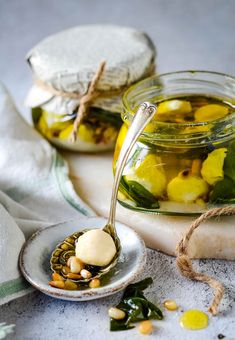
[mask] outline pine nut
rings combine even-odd
[[[71,261],[74,256],[70,256],[67,261],[67,266],[70,267]]]
[[[77,257],[75,256],[70,256],[67,261],[67,266],[70,267],[72,259]]]
[[[78,280],[76,279],[82,279],[82,276],[79,274],[71,273],[71,272],[67,274],[67,278],[72,279]]]
[[[86,279],[90,279],[92,276],[92,275],[88,270],[84,269],[82,269],[80,273],[82,277]]]
[[[78,288],[76,283],[72,281],[68,280],[66,280],[65,283],[65,289],[70,290],[76,290]]]
[[[164,306],[167,310],[171,311],[174,311],[178,309],[178,307],[175,300],[167,300],[164,302]]]
[[[144,320],[146,321],[142,321],[139,325],[139,331],[142,335],[143,334],[147,335],[153,332],[153,325],[151,321],[149,320]]]
[[[69,264],[70,270],[72,273],[76,273],[76,274],[81,272],[81,271],[84,267],[84,265],[77,257],[73,256],[69,258],[72,260],[69,261],[70,265]]]
[[[53,272],[52,276],[52,280],[55,281],[64,281],[64,278],[56,272]]]
[[[56,288],[64,289],[65,287],[65,283],[62,281],[51,281],[50,280],[49,285]]]
[[[126,315],[125,312],[120,309],[115,307],[111,307],[108,312],[109,316],[112,318],[116,320],[120,320],[124,319]]]
[[[98,278],[94,278],[96,279],[92,279],[89,284],[89,287],[92,288],[96,288],[100,287],[101,282],[100,281]]]

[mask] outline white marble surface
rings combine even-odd
[[[62,152],[63,157],[67,160],[70,167],[70,176],[73,182],[75,189],[81,198],[99,215],[108,217],[111,193],[113,181],[112,162],[112,153],[94,154],[77,154],[73,152]],[[190,226],[194,221],[196,217],[184,216],[166,216],[162,215],[146,214],[139,212],[135,212],[125,208],[117,203],[116,216],[117,220],[133,228],[144,240],[147,246],[153,249],[159,250],[170,255],[175,255],[175,251],[178,244],[187,231]],[[235,260],[235,215],[231,216],[224,216],[216,219],[212,219],[205,222],[193,233],[191,240],[188,254],[192,258],[215,258],[220,259]],[[210,240],[209,244],[204,240]]]
[[[23,100],[31,82],[31,75],[24,59],[26,52],[44,36],[62,29],[79,24],[107,22],[138,27],[148,32],[158,47],[158,72],[165,72],[183,69],[205,69],[235,74],[235,44],[234,40],[235,22],[234,18],[235,6],[234,0],[167,0],[120,0],[116,2],[105,0],[49,0],[0,0],[0,77],[13,94],[18,106],[27,118],[29,117],[27,110],[23,108]],[[74,338],[91,339],[141,339],[136,330],[120,333],[109,333],[108,328],[107,308],[118,300],[119,294],[105,299],[79,304],[54,300],[39,293],[34,293],[29,296],[21,298],[0,308],[0,321],[16,323],[16,333],[8,338],[22,340],[37,339],[70,339]],[[235,271],[234,262],[214,261],[202,261],[198,262],[201,270],[218,277],[226,285],[226,295],[222,305],[222,313],[210,321],[210,325],[206,330],[195,332],[182,330],[178,323],[179,313],[166,313],[165,321],[156,322],[156,331],[151,338],[168,339],[197,340],[217,339],[219,333],[226,335],[226,339],[235,339],[235,313],[234,309],[235,293]],[[154,277],[154,285],[150,288],[148,296],[153,302],[161,302],[167,298],[175,298],[184,310],[193,307],[206,309],[212,296],[211,291],[207,286],[189,281],[179,276],[173,258],[154,251],[148,250],[148,263],[144,275]]]

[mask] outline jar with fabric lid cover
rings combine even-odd
[[[33,72],[34,78],[34,83],[26,98],[26,105],[32,108],[32,116],[35,127],[41,133],[51,142],[60,147],[80,151],[101,151],[113,148],[120,127],[122,123],[120,114],[121,108],[121,95],[128,87],[141,79],[154,74],[155,70],[155,49],[151,40],[146,34],[135,29],[110,25],[90,25],[75,27],[48,37],[35,46],[27,55],[27,60]],[[71,144],[71,135],[73,140]]]
[[[150,213],[180,215],[186,215],[202,213],[209,208],[235,203],[235,141],[234,136],[235,114],[235,78],[226,75],[213,72],[197,71],[181,71],[148,78],[131,87],[124,95],[122,116],[124,123],[121,129],[117,140],[113,163],[114,171],[117,158],[130,123],[139,104],[146,101],[156,104],[157,110],[155,115],[135,145],[123,172],[119,190],[119,202],[124,206],[130,209]]]

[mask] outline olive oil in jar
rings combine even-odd
[[[156,120],[171,123],[181,123],[179,124],[194,123],[207,122],[212,121],[226,117],[233,110],[235,106],[231,103],[219,98],[199,95],[192,95],[190,96],[181,96],[159,102],[157,104],[158,108],[155,117]]]
[[[221,125],[234,110],[234,103],[216,97],[204,95],[183,95],[156,102],[157,111],[151,122],[147,127],[142,137],[135,145],[135,149],[124,170],[120,186],[120,203],[138,208],[156,211],[161,210],[179,210],[186,211],[193,208],[195,212],[204,211],[210,205],[216,203],[226,203],[235,201],[235,169],[233,174],[232,166],[235,162],[235,144],[233,140],[221,137]],[[114,165],[128,128],[124,124],[118,139],[114,159]],[[227,187],[231,188],[228,193]]]

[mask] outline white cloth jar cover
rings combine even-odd
[[[154,72],[155,62],[155,48],[150,38],[144,33],[135,29],[111,25],[91,25],[87,26],[79,26],[61,32],[48,37],[35,46],[26,56],[35,77],[56,89],[64,92],[85,94],[90,83],[101,62],[106,61],[105,69],[97,86],[97,91],[106,91],[121,90]],[[28,94],[25,104],[31,107],[42,106],[45,110],[61,114],[72,114],[79,104],[79,99],[75,99],[56,96],[49,92],[34,84]],[[112,96],[106,97],[99,96],[91,105],[113,112],[120,112],[121,108],[121,99],[120,94]]]

